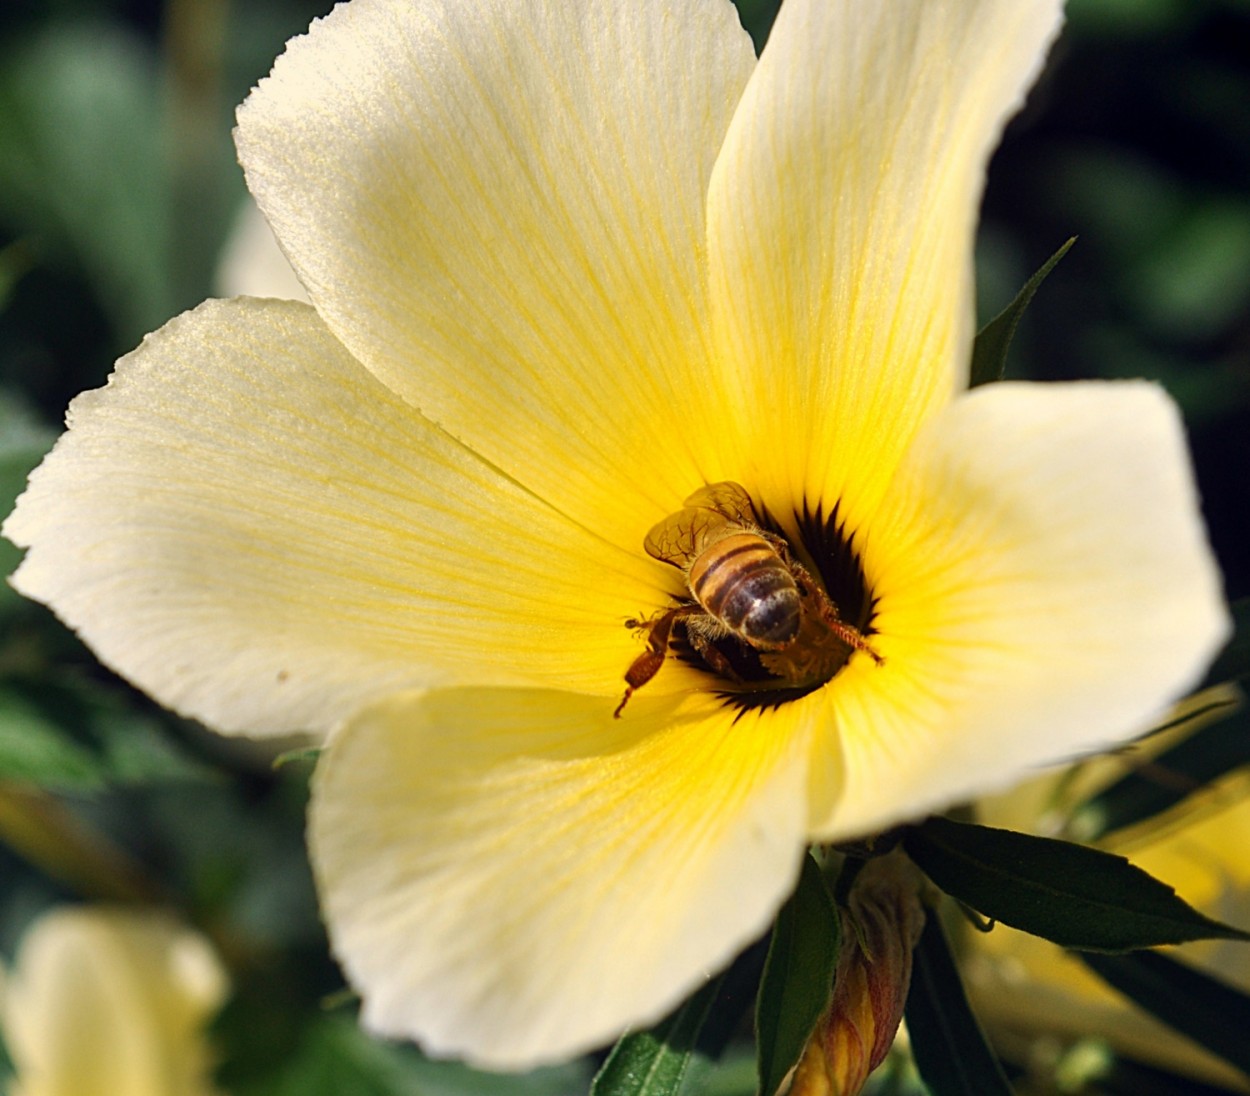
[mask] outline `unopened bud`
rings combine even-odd
[[[842,918],[842,941],[831,1003],[815,1027],[794,1074],[789,1096],[853,1096],[860,1092],[870,1073],[883,1061],[893,1043],[902,1017],[911,978],[913,951],[924,924],[925,910],[921,900],[922,878],[918,870],[901,852],[868,860],[855,879]]]

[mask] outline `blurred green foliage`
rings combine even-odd
[[[1250,4],[1245,0],[1070,0],[1068,28],[1026,110],[1010,127],[989,177],[977,268],[982,319],[995,315],[1068,236],[1080,238],[1030,307],[1012,349],[1008,376],[1047,378],[1146,376],[1162,381],[1183,405],[1212,538],[1232,596],[1250,594],[1250,178]],[[0,9],[0,511],[4,512],[55,435],[70,397],[105,380],[113,361],[166,319],[212,293],[215,263],[245,189],[230,143],[232,111],[290,38],[329,6],[316,0],[11,0]],[[134,896],[170,902],[214,940],[230,966],[236,992],[216,1026],[222,1088],[237,1095],[329,1093],[530,1096],[586,1091],[590,1071],[577,1065],[524,1078],[485,1077],[361,1035],[321,930],[302,841],[308,764],[297,760],[274,772],[267,757],[170,716],[108,673],[45,611],[0,586],[0,780],[37,782],[51,789],[49,824],[94,835],[134,873]],[[12,842],[0,845],[0,950],[9,955],[24,924],[51,902],[102,896],[99,873],[59,870]],[[709,1092],[749,1093],[755,1080],[750,1057],[735,1051],[707,1082]],[[738,0],[744,23],[761,44],[776,10],[775,0]],[[873,1082],[882,1091],[915,1092],[914,1076],[887,1070]],[[0,570],[11,572],[18,553],[0,542]]]

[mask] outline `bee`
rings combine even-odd
[[[632,693],[656,676],[667,656],[675,625],[682,622],[689,642],[712,670],[736,682],[742,680],[716,641],[732,637],[760,653],[762,666],[787,686],[828,679],[846,660],[846,647],[867,652],[879,665],[882,660],[856,628],[840,619],[837,608],[798,560],[794,559],[785,539],[763,528],[748,492],[736,482],[725,481],[703,486],[686,499],[682,509],[653,526],[643,542],[649,556],[681,569],[685,577],[688,599],[645,620],[626,623],[645,632],[646,648],[631,664],[625,675],[626,691],[614,714],[619,717]]]

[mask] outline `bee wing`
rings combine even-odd
[[[644,549],[655,559],[683,568],[697,556],[708,532],[717,526],[725,523],[726,518],[718,512],[702,507],[688,507],[667,517],[652,528],[644,540]]]
[[[711,510],[725,517],[750,526],[757,526],[759,522],[751,497],[741,485],[733,481],[723,481],[702,486],[684,501],[685,507]]]

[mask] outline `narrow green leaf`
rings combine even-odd
[[[9,390],[0,388],[0,510],[7,514],[12,510],[15,500],[24,489],[30,472],[38,465],[55,440],[55,433],[37,420]],[[10,575],[20,562],[22,552],[7,540],[0,539],[0,574]],[[0,583],[0,613],[28,603],[6,583]],[[10,245],[0,255],[9,256],[18,245]]]
[[[1151,760],[1147,765],[1136,768],[1083,803],[1073,815],[1072,830],[1084,839],[1093,839],[1152,817],[1170,808],[1235,768],[1250,762],[1250,708],[1236,706],[1235,702],[1222,698],[1212,703],[1226,710],[1226,716],[1202,728]]]
[[[272,769],[277,770],[293,763],[315,763],[322,751],[322,747],[298,747],[280,753],[272,762]]]
[[[24,42],[0,67],[0,207],[25,233],[56,252],[72,255],[81,263],[118,330],[118,343],[129,346],[180,309],[171,285],[172,247],[169,189],[159,59],[147,41],[114,27],[65,21]]]
[[[32,784],[43,788],[78,791],[96,790],[105,784],[104,765],[98,757],[71,738],[35,707],[8,689],[0,691],[0,779]]]
[[[688,1092],[726,1047],[734,1028],[747,1010],[765,956],[762,943],[749,948],[724,972],[699,990],[674,1012],[650,1030],[628,1034],[616,1044],[591,1085],[591,1096],[671,1096]]]
[[[1174,1073],[1123,1057],[1111,1056],[1096,1079],[1098,1096],[1238,1096],[1245,1091],[1202,1082],[1190,1076]]]
[[[905,1015],[916,1065],[932,1096],[1011,1096],[1012,1090],[970,1007],[939,918],[931,911],[914,954],[912,977]]]
[[[908,853],[938,887],[990,918],[1065,946],[1092,951],[1123,951],[1206,938],[1250,939],[1249,934],[1203,916],[1178,897],[1173,888],[1157,880],[1122,857],[1077,844],[934,817],[906,832],[903,843]]]
[[[615,1046],[592,1084],[591,1096],[674,1096],[681,1090],[689,1075],[698,1069],[696,1045],[699,1032],[706,1020],[720,986],[715,982],[705,987],[688,1000],[672,1015],[655,1028],[625,1036]]]
[[[780,911],[772,934],[756,1007],[759,1091],[764,1096],[776,1093],[789,1070],[797,1064],[813,1028],[830,1001],[840,944],[840,920],[817,863],[810,855],[805,858],[797,889]]]
[[[1041,284],[1076,241],[1074,236],[1063,244],[1028,281],[1009,305],[983,327],[976,337],[973,348],[969,386],[974,387],[1003,379],[1008,350],[1022,316]]]
[[[1229,605],[1233,621],[1233,636],[1210,667],[1201,688],[1230,681],[1242,681],[1250,679],[1250,598],[1241,598]]]
[[[1250,1076],[1250,997],[1222,981],[1168,956],[1147,951],[1121,955],[1080,955],[1086,964],[1108,983],[1169,1026],[1183,1033]]]

